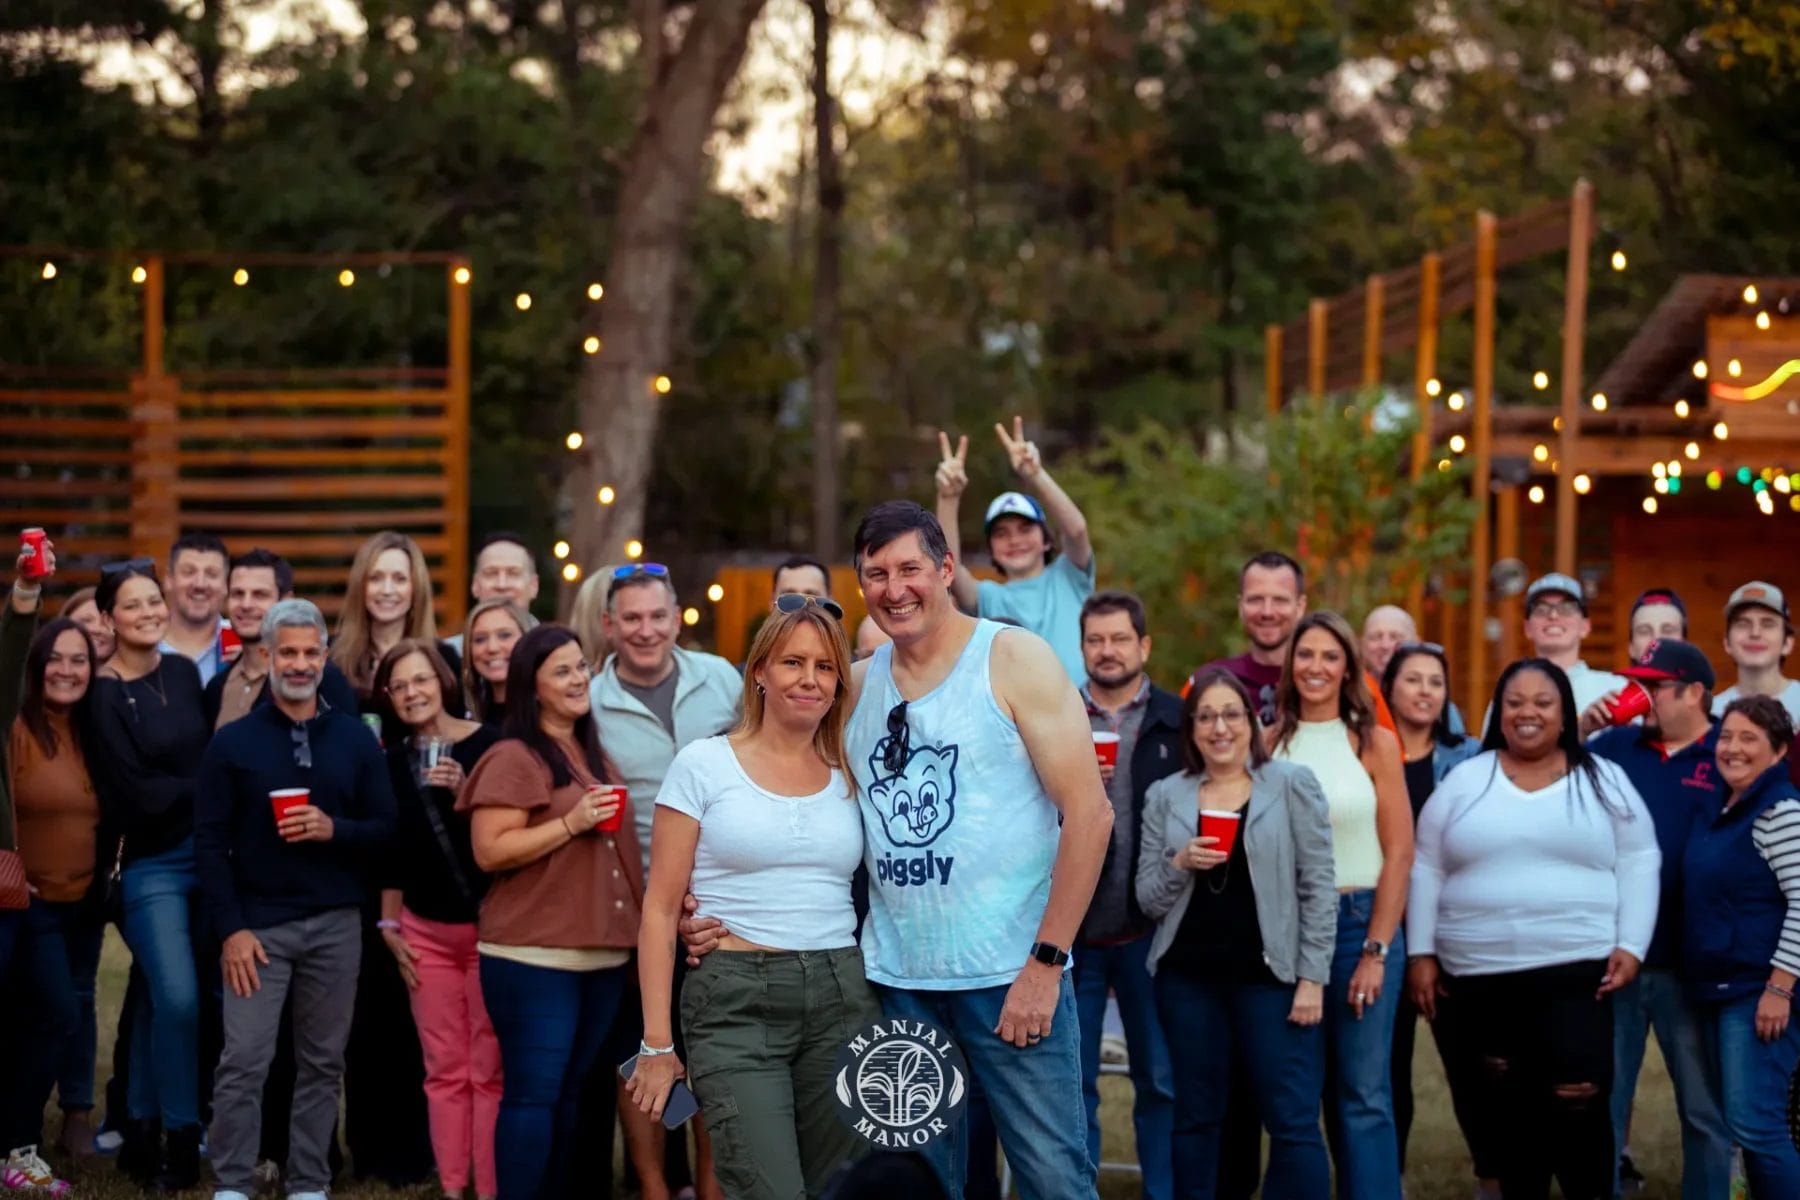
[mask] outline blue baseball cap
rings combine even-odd
[[[990,533],[995,522],[1002,517],[1010,515],[1024,518],[1046,527],[1047,521],[1043,508],[1035,498],[1016,491],[1002,493],[989,504],[984,521],[984,533]]]

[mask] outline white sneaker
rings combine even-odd
[[[0,1173],[0,1187],[12,1192],[42,1192],[52,1196],[63,1196],[71,1190],[71,1184],[67,1181],[57,1178],[47,1163],[39,1156],[37,1144],[12,1149]]]
[[[213,1200],[251,1200],[244,1193],[232,1190],[218,1190],[213,1193]]]
[[[1128,1049],[1124,1038],[1116,1035],[1106,1034],[1101,1038],[1100,1055],[1100,1062],[1111,1065],[1128,1065]]]
[[[294,1192],[288,1193],[287,1200],[328,1200],[327,1192],[321,1191],[311,1191],[309,1192]]]

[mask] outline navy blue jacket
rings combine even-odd
[[[200,765],[195,804],[195,852],[199,885],[220,939],[244,929],[261,929],[330,910],[362,906],[371,889],[371,855],[391,841],[396,825],[396,804],[381,748],[355,712],[323,707],[316,717],[299,726],[271,702],[217,731]],[[294,787],[310,788],[310,803],[332,817],[333,837],[327,842],[285,842],[277,832],[269,792]],[[298,766],[295,735],[304,728],[312,767]]]
[[[1718,726],[1716,721],[1702,738],[1669,757],[1653,734],[1635,726],[1610,728],[1594,736],[1587,745],[1592,752],[1619,765],[1639,793],[1651,815],[1662,857],[1660,899],[1656,928],[1643,966],[1670,970],[1681,964],[1683,850],[1698,815],[1718,813],[1726,791],[1717,771],[1715,756]]]
[[[1756,819],[1775,803],[1800,796],[1789,778],[1786,763],[1777,763],[1756,779],[1730,807],[1698,818],[1686,845],[1684,868],[1687,903],[1684,919],[1684,978],[1692,995],[1702,1002],[1719,1002],[1759,992],[1769,978],[1787,907],[1776,877],[1755,846],[1752,835]]]
[[[347,677],[335,664],[326,660],[319,688],[319,695],[322,702],[339,711],[354,714],[358,709],[358,698]],[[215,728],[222,704],[223,694],[230,668],[216,673],[205,687],[202,700],[207,729]],[[266,676],[253,707],[271,704],[270,678],[272,671]]]

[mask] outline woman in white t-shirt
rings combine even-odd
[[[1635,978],[1654,929],[1660,889],[1660,855],[1652,822],[1638,794],[1620,767],[1588,754],[1578,735],[1578,710],[1567,675],[1549,660],[1533,658],[1509,665],[1497,684],[1493,707],[1498,715],[1478,755],[1452,770],[1427,801],[1418,819],[1407,921],[1409,991],[1422,1014],[1432,1020],[1439,996],[1453,996],[1475,1031],[1489,1110],[1511,1114],[1493,1147],[1501,1189],[1507,1197],[1546,1197],[1554,1174],[1569,1200],[1602,1200],[1613,1195],[1614,1149],[1609,1111],[1613,1066],[1612,994]]]
[[[658,794],[638,956],[645,1032],[630,1090],[640,1109],[660,1117],[676,1078],[688,1075],[712,1139],[717,1180],[732,1200],[819,1197],[837,1166],[866,1143],[837,1118],[831,1073],[838,1050],[880,1014],[856,942],[850,879],[863,856],[863,825],[844,749],[851,656],[837,605],[828,600],[784,593],[752,645],[746,667],[742,722],[731,733],[691,743],[676,756]],[[677,922],[690,889],[703,917],[717,918],[728,931],[682,986],[681,1010],[688,1064],[677,1058],[668,1019]]]

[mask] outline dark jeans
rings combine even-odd
[[[1473,1172],[1477,1178],[1491,1179],[1497,1177],[1495,1138],[1499,1126],[1494,1115],[1486,1110],[1487,1095],[1477,1074],[1481,1060],[1474,1043],[1475,1034],[1461,1004],[1455,997],[1439,996],[1436,1006],[1437,1016],[1429,1025],[1445,1074],[1455,1116],[1472,1159]],[[1419,1016],[1409,997],[1402,1001],[1395,1030],[1393,1064],[1393,1085],[1401,1165],[1404,1169],[1414,1111],[1412,1084],[1413,1063]]]
[[[391,952],[373,924],[375,917],[365,910],[362,931],[362,961],[365,965],[357,981],[355,1012],[346,1054],[344,1138],[356,1177],[378,1179],[398,1188],[435,1178],[435,1163],[430,1144],[423,1058],[407,991]]]
[[[1478,1078],[1493,1112],[1508,1114],[1503,1139],[1496,1147],[1496,1174],[1507,1200],[1546,1200],[1554,1176],[1567,1200],[1610,1200],[1615,1162],[1610,1105],[1614,1066],[1612,998],[1594,995],[1606,968],[1598,959],[1501,974],[1456,977],[1446,983],[1453,997],[1464,1002],[1480,1061]],[[1569,1090],[1585,1085],[1592,1090],[1583,1096]]]
[[[49,902],[33,896],[17,923],[10,968],[2,975],[6,1004],[3,1086],[0,1090],[0,1144],[7,1148],[40,1143],[44,1105],[73,1056],[82,1031],[82,990],[91,998],[101,928],[87,907],[77,902]],[[88,1025],[89,1093],[84,1107],[91,1107],[92,1022]]]
[[[560,1200],[565,1194],[573,1140],[577,1130],[577,1101],[583,1083],[613,1022],[630,967],[591,971],[554,970],[483,955],[480,970],[483,996],[501,1048],[504,1089],[495,1135],[500,1200]]]
[[[1329,1166],[1319,1123],[1327,1053],[1322,1026],[1298,1026],[1288,1021],[1295,990],[1289,986],[1203,982],[1173,968],[1155,976],[1156,995],[1175,1080],[1173,1155],[1174,1195],[1182,1200],[1212,1200],[1220,1194],[1221,1149],[1232,1074],[1232,1047],[1242,1049],[1246,1078],[1270,1136],[1270,1155],[1262,1194],[1272,1200],[1308,1200],[1329,1194]]]

